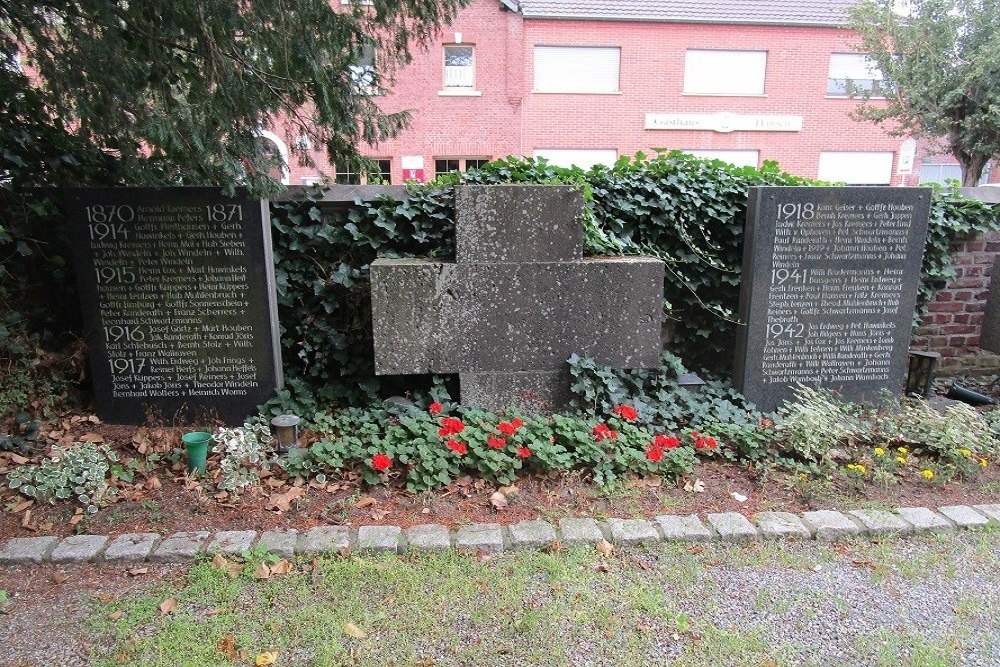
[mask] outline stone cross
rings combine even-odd
[[[655,367],[660,354],[664,264],[648,257],[582,258],[581,192],[569,186],[456,186],[456,263],[411,259],[377,259],[371,266],[372,301],[376,374],[459,373],[462,403],[495,411],[511,406],[530,411],[548,411],[562,408],[569,400],[569,358],[574,352],[605,365],[622,368]]]

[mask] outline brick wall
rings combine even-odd
[[[777,160],[784,170],[806,177],[817,177],[820,151],[882,151],[895,153],[892,184],[902,182],[896,171],[901,140],[870,124],[853,121],[848,115],[858,102],[826,96],[830,53],[854,51],[850,31],[825,27],[767,26],[530,19],[502,9],[497,0],[476,0],[463,10],[427,50],[415,51],[412,63],[397,72],[394,90],[377,101],[386,112],[410,110],[413,124],[396,139],[361,148],[369,157],[392,160],[393,184],[402,183],[401,156],[422,156],[426,178],[433,178],[434,158],[529,156],[537,149],[615,149],[620,156],[660,148],[723,150],[759,150],[761,159]],[[534,45],[617,46],[621,49],[620,94],[557,94],[532,92]],[[764,97],[683,95],[685,51],[689,48],[768,51]],[[645,113],[719,113],[802,116],[804,128],[799,132],[645,130]],[[463,44],[475,46],[477,96],[442,96],[443,45],[456,43],[459,33]],[[291,165],[290,183],[331,170],[323,155],[316,155],[318,170]]]
[[[930,350],[942,354],[939,367],[944,375],[987,373],[1000,372],[1000,355],[982,350],[979,346],[981,330],[994,260],[1000,253],[1000,232],[991,232],[970,239],[958,245],[952,255],[957,275],[936,296],[917,330],[913,343],[913,348]]]

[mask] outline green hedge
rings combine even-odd
[[[272,207],[282,337],[288,385],[282,400],[317,400],[319,405],[362,403],[388,391],[402,391],[413,378],[375,378],[373,371],[371,319],[368,277],[369,264],[378,256],[429,256],[449,258],[454,254],[454,186],[459,183],[480,184],[518,183],[579,185],[584,193],[585,246],[587,254],[648,254],[666,262],[665,311],[673,332],[672,350],[689,366],[725,372],[734,346],[747,187],[762,185],[812,185],[821,183],[783,173],[769,161],[760,169],[740,168],[675,152],[649,159],[640,154],[634,159],[623,158],[613,168],[597,167],[588,172],[551,166],[543,161],[514,159],[494,161],[480,170],[447,176],[429,184],[411,186],[409,201],[358,202],[347,212],[325,217],[314,203],[276,204]],[[980,203],[938,191],[933,199],[920,296],[921,309],[953,273],[949,248],[966,235],[998,228],[997,211]]]

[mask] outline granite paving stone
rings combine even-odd
[[[609,526],[611,535],[611,541],[616,544],[652,544],[660,541],[660,536],[652,522],[640,519],[609,518],[607,522]]]
[[[193,559],[203,547],[210,535],[209,531],[181,531],[168,536],[160,543],[152,553],[151,560],[158,562],[181,562]]]
[[[257,531],[221,531],[216,534],[209,544],[206,550],[209,553],[221,553],[225,555],[237,555],[250,550],[257,535]]]
[[[853,535],[857,535],[867,531],[862,526],[841,512],[830,510],[817,510],[803,513],[802,518],[804,522],[813,532],[817,540],[826,540],[833,541]]]
[[[307,531],[303,537],[301,547],[301,553],[312,554],[330,551],[336,551],[350,548],[350,528],[343,526],[317,526]]]
[[[657,516],[656,520],[665,539],[669,541],[710,541],[713,537],[713,532],[700,521],[696,514],[686,516],[664,515]]]
[[[939,514],[925,507],[902,507],[895,510],[902,518],[913,526],[915,530],[919,531],[942,532],[953,532],[955,529],[955,525]]]
[[[954,523],[960,528],[967,528],[987,525],[990,522],[988,517],[978,512],[971,507],[963,505],[954,505],[952,506],[944,506],[938,508],[938,512]]]
[[[760,535],[748,519],[742,514],[735,512],[728,512],[724,513],[708,513],[707,521],[723,541],[747,541],[759,539]]]
[[[460,527],[456,532],[455,541],[456,549],[469,552],[497,553],[503,551],[504,547],[503,529],[501,525],[494,523],[474,524]]]
[[[589,518],[562,518],[559,522],[559,530],[562,537],[562,541],[566,544],[595,544],[605,538],[604,534],[600,526],[596,520]]]
[[[913,531],[913,526],[897,515],[885,510],[872,509],[850,510],[848,514],[864,525],[868,532],[874,535],[897,534],[906,534]]]
[[[83,563],[97,560],[102,549],[107,545],[109,538],[103,535],[75,535],[64,538],[52,551],[49,560],[54,563]]]
[[[1000,504],[985,504],[981,505],[974,505],[973,508],[974,509],[990,519],[994,522],[1000,523]]]
[[[299,536],[299,532],[295,529],[289,529],[285,530],[279,530],[267,531],[262,534],[256,546],[264,549],[268,552],[284,558],[292,558],[295,554]]]
[[[787,512],[759,512],[754,518],[758,528],[765,539],[782,539],[793,538],[812,539],[813,531],[802,522],[797,515]]]
[[[59,541],[57,537],[45,536],[44,537],[14,538],[7,541],[0,553],[0,563],[6,564],[39,563],[44,562],[52,549]]]
[[[549,546],[556,540],[556,532],[550,523],[540,520],[525,520],[509,526],[511,541],[513,548],[541,548]]]
[[[402,542],[402,530],[399,526],[385,525],[378,525],[374,526],[361,526],[358,530],[358,546],[359,550],[390,552],[397,553],[401,550]]]
[[[114,539],[104,551],[103,560],[107,562],[141,562],[147,559],[160,538],[158,533],[139,533],[137,534],[124,534]]]
[[[409,547],[422,550],[448,550],[451,546],[451,538],[449,529],[445,526],[438,524],[427,524],[410,527],[404,531],[405,538]]]

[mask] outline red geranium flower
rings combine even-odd
[[[455,452],[460,455],[464,455],[468,452],[466,444],[457,441],[453,439],[449,439],[446,444],[449,449]]]
[[[502,422],[496,427],[500,432],[506,435],[510,436],[514,435],[517,429],[511,422]]]
[[[524,425],[523,421],[517,418],[514,419],[510,421],[511,425],[516,429],[514,430],[519,429]]]
[[[616,415],[627,421],[633,421],[638,418],[637,411],[631,406],[623,404],[615,407],[612,412]]]
[[[439,414],[443,408],[442,404],[438,402],[433,402],[428,406],[428,410],[430,414],[435,415]]]
[[[662,435],[656,435],[654,438],[654,442],[656,446],[662,449],[670,449],[678,447],[680,445],[680,441],[677,437]]]
[[[504,438],[498,437],[490,437],[488,440],[487,445],[492,448],[497,449],[502,449],[506,446],[506,442]]]
[[[596,441],[600,442],[606,439],[617,439],[618,433],[610,428],[607,424],[601,423],[595,426],[592,431]]]
[[[662,459],[664,452],[662,448],[654,442],[648,447],[646,451],[646,455],[647,459],[654,463],[658,463]]]
[[[383,453],[376,453],[371,460],[371,465],[376,471],[383,472],[392,466],[392,459]]]
[[[519,447],[517,450],[518,455],[523,459],[530,457],[532,453],[530,449],[526,447]]]
[[[441,420],[441,425],[442,427],[438,432],[441,437],[446,437],[457,434],[463,431],[465,427],[464,423],[460,419],[452,417],[446,417]]]
[[[714,437],[707,437],[698,435],[695,439],[695,443],[694,444],[696,449],[714,449],[717,447],[717,443]]]

